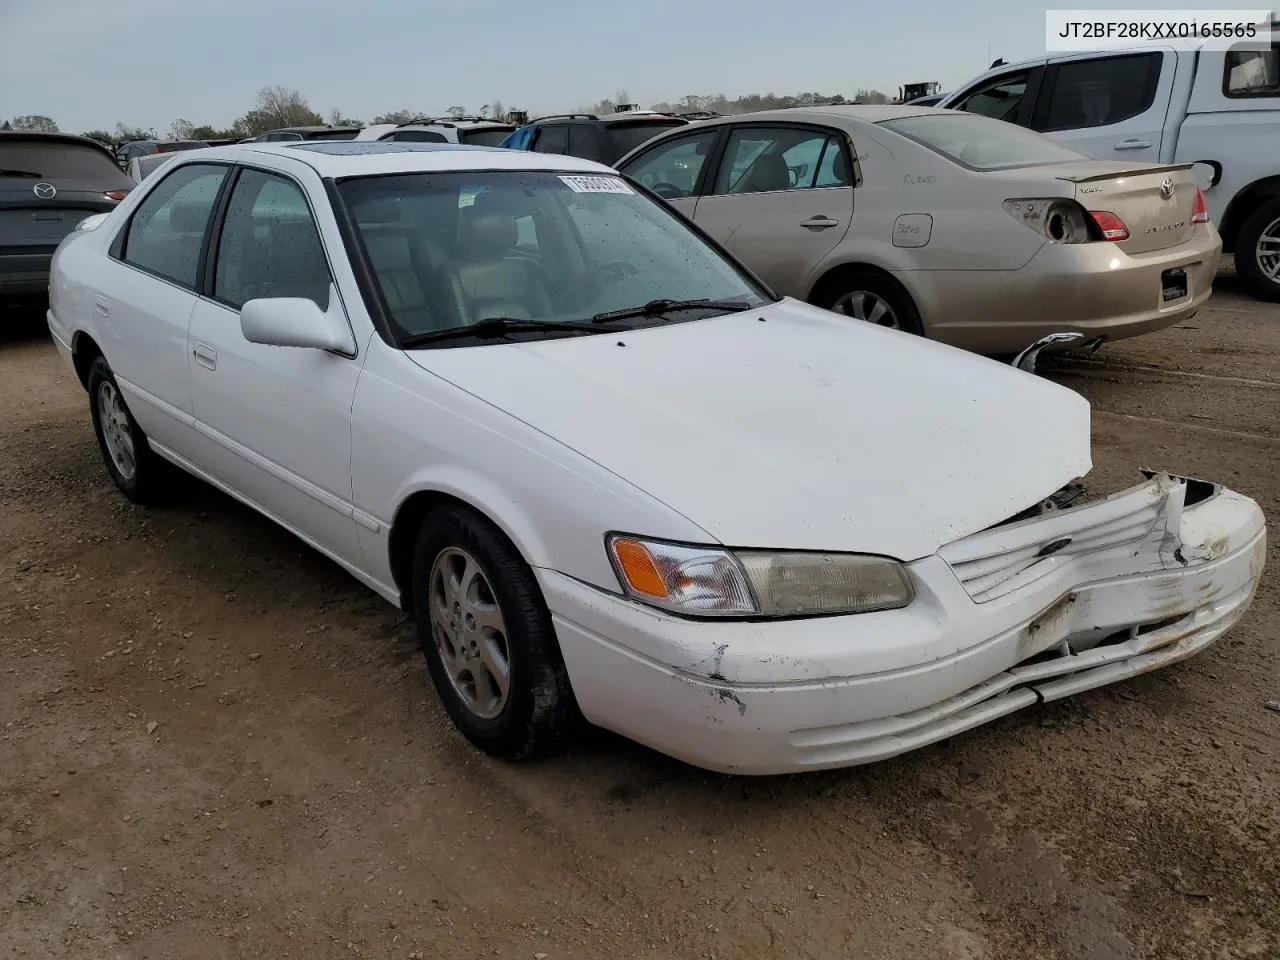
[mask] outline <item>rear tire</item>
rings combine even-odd
[[[129,410],[106,359],[98,355],[90,365],[87,381],[93,427],[106,468],[117,489],[133,502],[141,504],[154,503],[159,499],[166,479],[172,479],[173,472],[168,463],[153,452],[145,435]]]
[[[1237,274],[1247,291],[1257,299],[1268,302],[1280,302],[1280,198],[1274,198],[1262,205],[1243,225],[1236,237],[1234,258]],[[1268,271],[1275,271],[1274,276],[1268,276]]]
[[[815,300],[817,305],[850,318],[872,323],[915,335],[924,336],[924,330],[918,311],[909,294],[898,284],[884,275],[867,271],[860,271],[843,275]]]
[[[462,506],[448,506],[432,512],[424,519],[414,551],[413,598],[418,633],[435,689],[454,724],[470,742],[488,754],[505,759],[533,758],[559,748],[573,724],[577,709],[549,613],[530,567],[506,537],[488,521]]]

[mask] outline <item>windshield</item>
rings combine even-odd
[[[460,141],[465,144],[483,146],[501,146],[503,142],[511,133],[514,128],[507,126],[500,126],[496,127],[463,130],[460,134]]]
[[[0,168],[6,176],[55,180],[60,178],[91,181],[102,189],[128,189],[133,182],[124,175],[113,159],[106,152],[87,145],[55,140],[0,139]]]
[[[882,121],[878,125],[900,134],[969,169],[981,171],[990,171],[1075,161],[1089,157],[1045,136],[1014,124],[966,113],[940,113]]]
[[[476,323],[493,317],[571,323],[661,300],[733,300],[755,306],[767,301],[767,294],[663,205],[640,194],[619,177],[528,172],[484,171],[394,175],[349,179],[339,183],[339,191],[354,222],[399,339]],[[696,320],[716,310],[683,311],[651,322]]]

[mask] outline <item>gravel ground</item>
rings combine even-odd
[[[1280,957],[1280,715],[1264,705],[1280,696],[1280,597],[1274,536],[1266,580],[1248,617],[1211,650],[1181,666],[1023,713],[901,759],[844,772],[758,781],[704,774],[601,732],[554,760],[513,767],[479,756],[447,725],[403,616],[257,514],[193,481],[166,509],[134,508],[111,488],[91,435],[86,398],[35,323],[6,316],[0,341],[0,808],[0,954],[32,958],[573,958],[916,958],[974,960]],[[1119,488],[1144,465],[1218,479],[1258,499],[1274,525],[1280,513],[1280,307],[1254,304],[1226,277],[1210,307],[1177,329],[1113,346],[1051,373],[1094,403],[1095,486]]]

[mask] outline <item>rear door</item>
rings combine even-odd
[[[1169,49],[1098,56],[1094,55],[1057,61],[1047,66],[1033,112],[1030,126],[1089,155],[1109,159],[1157,163],[1177,65],[1177,55]]]
[[[854,211],[854,168],[847,138],[840,131],[825,127],[795,124],[743,124],[730,127],[709,192],[698,200],[694,217],[696,224],[732,252],[779,293],[803,299],[808,294],[807,278],[848,232]]]
[[[0,293],[43,293],[47,288],[50,259],[59,242],[90,214],[112,210],[135,184],[104,150],[85,144],[51,138],[0,136]]]
[[[112,240],[109,263],[105,269],[95,305],[100,343],[134,416],[152,441],[190,458],[192,410],[187,367],[188,326],[202,272],[201,266],[211,215],[229,169],[226,165],[191,163],[165,173],[134,210],[128,222]]]

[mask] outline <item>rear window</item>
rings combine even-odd
[[[347,140],[353,140],[359,131],[355,129],[349,130],[316,131],[306,134],[306,139],[313,140],[334,140],[338,141]]]
[[[648,120],[629,123],[613,124],[608,127],[608,133],[614,146],[615,152],[619,157],[655,137],[669,130],[687,125],[686,121],[673,119],[671,120]]]
[[[90,147],[68,142],[27,140],[3,138],[0,142],[0,176],[48,180],[61,178],[90,180],[106,189],[131,186],[132,182],[120,169],[108,154]]]
[[[1254,51],[1231,51],[1227,53],[1224,80],[1224,94],[1233,98],[1258,97],[1280,97],[1280,49],[1274,46],[1270,50]]]
[[[495,127],[482,129],[465,130],[460,133],[460,141],[465,144],[483,146],[500,146],[515,128],[511,127]]]
[[[977,171],[990,171],[1089,159],[1085,155],[1043,135],[1013,124],[969,114],[934,114],[881,121],[879,125],[908,138],[960,165]]]

